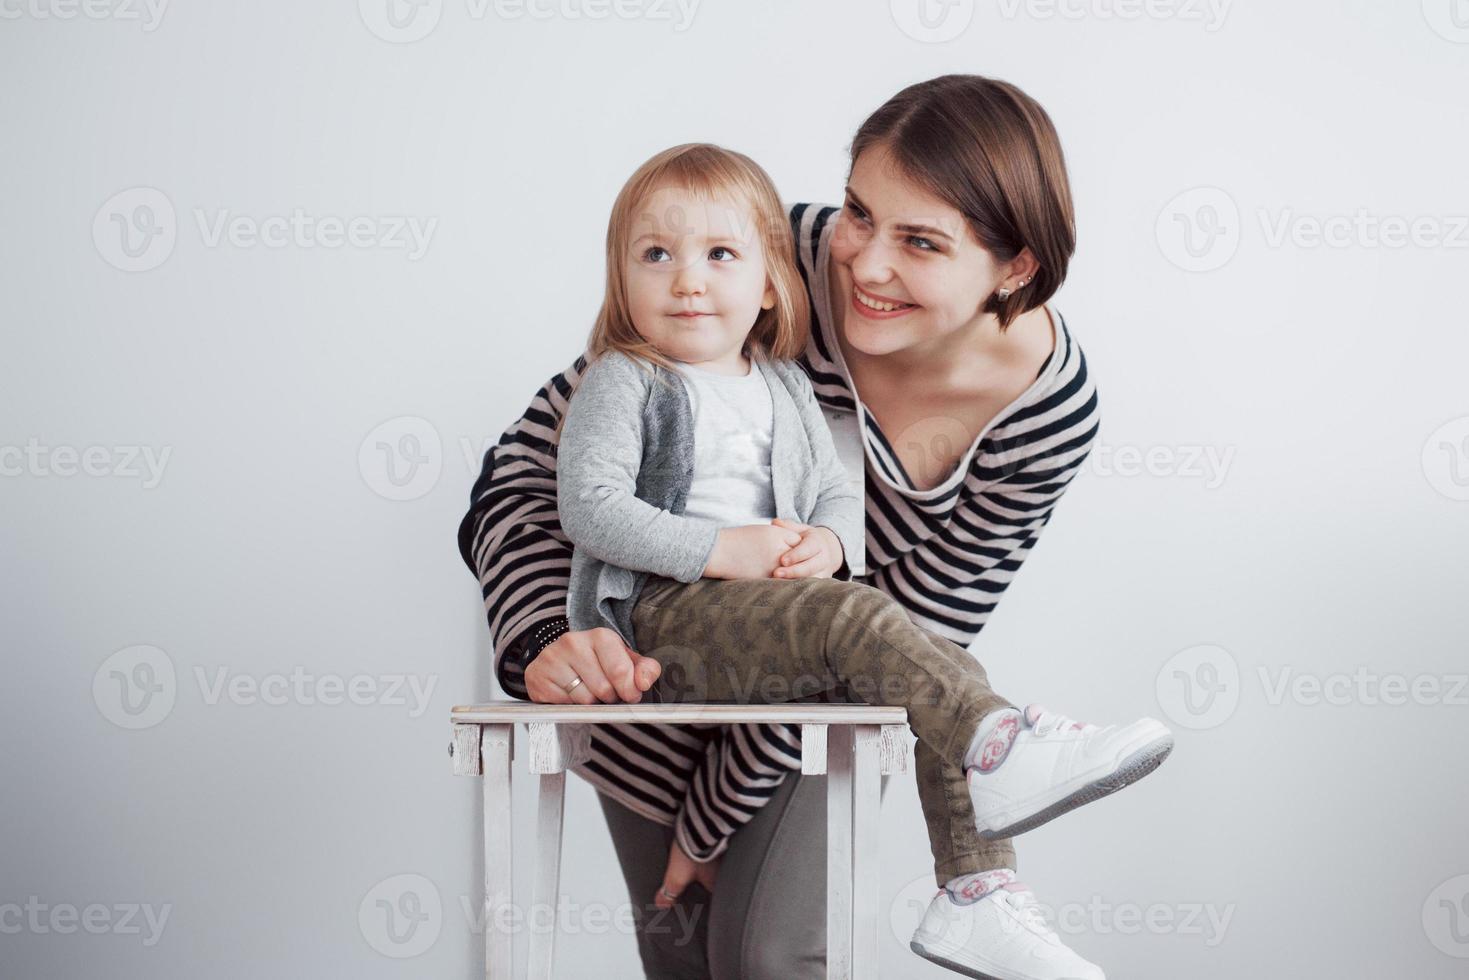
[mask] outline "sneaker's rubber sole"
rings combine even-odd
[[[971,967],[959,963],[941,955],[928,951],[915,940],[910,942],[910,949],[917,955],[946,968],[977,980],[1003,980],[990,974],[981,973]]]
[[[1003,828],[979,831],[981,838],[991,840],[1010,838],[1037,828],[1074,809],[1107,796],[1133,783],[1155,770],[1166,758],[1174,747],[1174,739],[1169,735],[1154,741],[1125,758],[1119,767],[1108,775],[1085,786],[1068,796],[1031,816]]]

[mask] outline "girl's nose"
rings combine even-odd
[[[696,265],[691,264],[679,270],[675,277],[673,287],[674,294],[678,296],[695,295],[702,295],[705,290],[704,279]]]

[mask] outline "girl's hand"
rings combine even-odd
[[[614,629],[599,627],[590,630],[565,632],[540,652],[526,669],[524,675],[528,696],[532,702],[559,704],[574,703],[578,704],[640,702],[643,693],[653,686],[661,673],[661,664],[653,658],[641,655],[630,649]],[[579,677],[583,681],[568,694],[563,688]]]
[[[844,555],[840,540],[831,529],[824,527],[814,527],[802,523],[776,518],[773,525],[800,533],[800,543],[790,549],[781,557],[772,577],[783,578],[819,577],[829,578],[842,567]]]
[[[702,577],[722,579],[762,579],[771,578],[781,556],[800,543],[800,535],[793,530],[766,524],[722,528],[718,532],[715,546]]]
[[[720,857],[707,862],[698,862],[686,855],[675,840],[671,845],[668,862],[662,885],[654,899],[656,906],[663,909],[671,908],[677,899],[691,882],[696,881],[712,894]],[[665,892],[675,897],[670,900]]]

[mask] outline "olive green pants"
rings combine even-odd
[[[1012,704],[991,690],[984,669],[967,650],[914,624],[898,601],[870,585],[829,579],[702,579],[691,584],[650,575],[632,613],[637,653],[659,660],[663,672],[644,700],[671,703],[782,703],[837,692],[843,701],[904,706],[917,743],[913,759],[939,886],[958,874],[1015,866],[1014,850],[1008,840],[986,841],[979,836],[962,761],[983,716]]]

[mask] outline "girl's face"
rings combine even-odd
[[[741,349],[760,312],[774,306],[776,296],[766,273],[766,262],[752,209],[745,202],[724,196],[706,200],[678,187],[663,187],[651,193],[638,210],[624,258],[624,272],[630,314],[638,334],[671,359],[726,373],[745,373]]]
[[[878,144],[862,152],[854,163],[843,208],[838,216],[831,243],[835,289],[832,301],[848,344],[861,352],[876,356],[906,349],[944,350],[944,339],[980,325],[986,300],[1001,286],[1015,287],[1016,281],[1034,272],[1034,261],[1027,250],[1008,263],[999,263],[976,239],[960,212],[896,172],[887,149]]]

